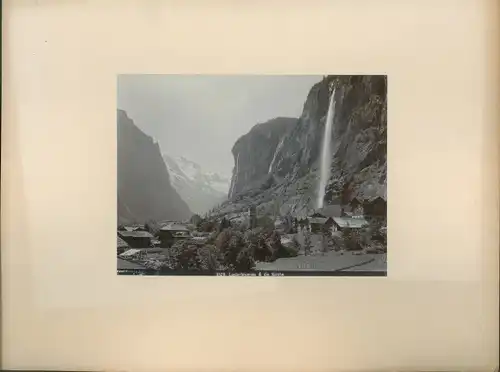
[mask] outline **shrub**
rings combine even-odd
[[[211,220],[204,220],[200,222],[197,227],[199,231],[204,232],[212,232],[216,230],[217,228],[217,224],[215,221]]]
[[[250,226],[250,224],[248,220],[244,220],[235,226],[232,227],[236,228],[239,231],[243,233],[249,230]]]
[[[279,258],[284,257],[289,257],[288,254],[288,249],[287,251],[281,242],[281,238],[280,234],[276,231],[272,231],[268,236],[266,242],[269,250],[270,256],[270,261],[273,261]]]
[[[274,222],[272,218],[266,215],[263,216],[258,218],[257,219],[257,226],[262,227],[262,228],[271,230],[274,229]]]
[[[213,272],[223,269],[221,264],[220,253],[214,245],[207,245],[199,247],[198,252],[198,257],[202,270],[205,270],[209,272]]]
[[[214,272],[221,269],[220,259],[220,255],[215,246],[211,245],[200,246],[192,243],[186,240],[177,242],[168,250],[166,259],[162,264],[160,271],[182,271],[186,270],[191,271],[195,271]]]
[[[209,271],[222,270],[242,272],[247,272],[253,269],[256,261],[270,262],[282,257],[293,257],[298,255],[298,244],[288,247],[281,244],[281,237],[278,232],[261,228],[249,230],[244,233],[233,228],[227,228],[222,231],[212,233],[205,245],[198,245],[190,241],[179,241],[167,251],[167,258],[162,270],[166,271],[179,270],[188,270]]]
[[[350,251],[360,250],[363,248],[362,245],[362,237],[359,231],[357,231],[353,229],[347,229],[343,231],[344,248]]]
[[[186,270],[201,270],[201,263],[198,258],[198,248],[196,245],[184,244],[179,251],[177,258],[177,269]]]
[[[279,251],[278,258],[293,257],[299,256],[298,255],[299,251],[299,247],[297,246],[290,246],[282,245],[281,249]]]
[[[333,248],[335,251],[339,251],[345,248],[345,246],[344,241],[342,236],[338,236],[336,235],[332,237],[332,242]]]
[[[218,228],[220,232],[231,227],[231,222],[224,217],[223,216],[222,220],[221,220]]]
[[[219,233],[216,239],[216,248],[220,251],[223,264],[231,271],[236,271],[243,272],[251,270],[254,266],[255,259],[254,258],[254,253],[252,247],[245,243],[244,235],[240,232],[230,228],[228,228]]]
[[[218,237],[218,232],[214,231],[215,232],[211,232],[206,242],[208,244],[215,245],[217,237]]]

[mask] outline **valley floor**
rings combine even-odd
[[[387,258],[386,254],[355,254],[351,252],[340,253],[331,251],[323,255],[319,253],[307,256],[301,255],[291,258],[280,258],[273,262],[257,262],[255,270],[274,271],[375,271],[387,272]]]
[[[255,262],[254,256],[245,270],[275,272],[269,274],[289,273],[299,275],[315,275],[314,272],[335,276],[342,275],[370,275],[368,273],[378,276],[387,274],[387,254],[384,249],[378,250],[372,246],[359,251],[347,251],[339,243],[332,240],[327,240],[323,235],[316,233],[308,233],[301,229],[297,233],[277,235],[281,239],[280,258],[270,262]],[[169,248],[154,247],[142,249],[130,249],[118,257],[118,270],[139,270],[146,269],[154,271],[163,267],[172,268],[179,264],[180,260],[192,260],[192,267],[186,271],[200,272],[200,263],[209,263],[204,261],[211,253],[211,247],[215,248],[215,245],[202,243],[204,237],[192,237],[191,240],[185,240],[188,244],[175,245]],[[224,236],[227,242],[219,239],[219,244],[226,244],[225,249],[234,249],[229,245],[229,238],[236,239],[237,235]],[[239,248],[242,241],[233,246]],[[305,254],[307,246],[309,254]],[[230,230],[226,230],[230,233],[235,234]],[[264,244],[277,244],[272,242]],[[265,237],[261,239],[270,239]]]

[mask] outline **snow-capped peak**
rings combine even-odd
[[[231,182],[231,177],[214,172],[206,171],[197,163],[182,156],[177,157],[173,157],[163,153],[164,161],[168,169],[173,187],[177,190],[188,204],[192,210],[198,213],[202,213],[214,206],[226,198]]]
[[[201,167],[197,164],[189,160],[184,157],[175,157],[173,159],[182,173],[191,180],[195,180],[203,174]]]

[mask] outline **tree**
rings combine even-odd
[[[155,221],[154,220],[150,220],[146,222],[144,226],[145,230],[151,233],[151,235],[156,236],[159,234],[160,228],[159,224]]]
[[[258,218],[257,222],[257,226],[265,228],[265,229],[274,230],[274,222],[270,216],[265,215],[263,216]]]
[[[202,222],[202,219],[200,215],[196,214],[194,214],[190,219],[190,223],[197,226],[199,224]]]
[[[252,251],[247,248],[243,246],[243,248],[239,251],[234,264],[234,269],[235,267],[236,272],[247,272],[253,269],[255,265],[255,262]]]
[[[216,222],[212,220],[204,220],[206,221],[202,221],[199,226],[199,230],[203,232],[212,232],[216,230],[217,226]]]
[[[331,236],[331,231],[329,226],[325,224],[325,225],[322,226],[322,252],[323,254],[327,252],[329,249],[328,245],[329,241],[329,239]]]
[[[222,231],[226,229],[231,227],[231,225],[230,221],[225,218],[227,217],[223,217],[219,225],[219,231]]]
[[[359,250],[362,248],[361,245],[361,237],[359,232],[354,230],[355,229],[345,229],[342,234],[343,239],[345,247],[348,250]]]
[[[311,238],[311,236],[309,232],[307,231],[305,232],[304,233],[304,252],[306,256],[309,255],[310,255],[312,247]]]
[[[346,205],[350,202],[352,193],[351,187],[349,182],[345,182],[344,184],[343,182],[341,193],[341,200],[342,204]]]
[[[220,233],[216,240],[216,246],[221,254],[221,259],[224,265],[229,271],[246,272],[252,269],[254,266],[255,259],[253,250],[245,242],[244,236],[238,231],[228,228]]]
[[[277,231],[273,231],[268,237],[266,243],[269,249],[270,257],[268,258],[272,261],[276,260],[280,255],[282,248],[281,239],[280,235]]]
[[[333,235],[330,233],[327,238],[327,246],[329,251],[334,250],[335,248],[335,244]]]

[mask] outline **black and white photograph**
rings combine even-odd
[[[117,273],[123,275],[303,276],[387,276],[387,75],[118,75],[117,85]]]

